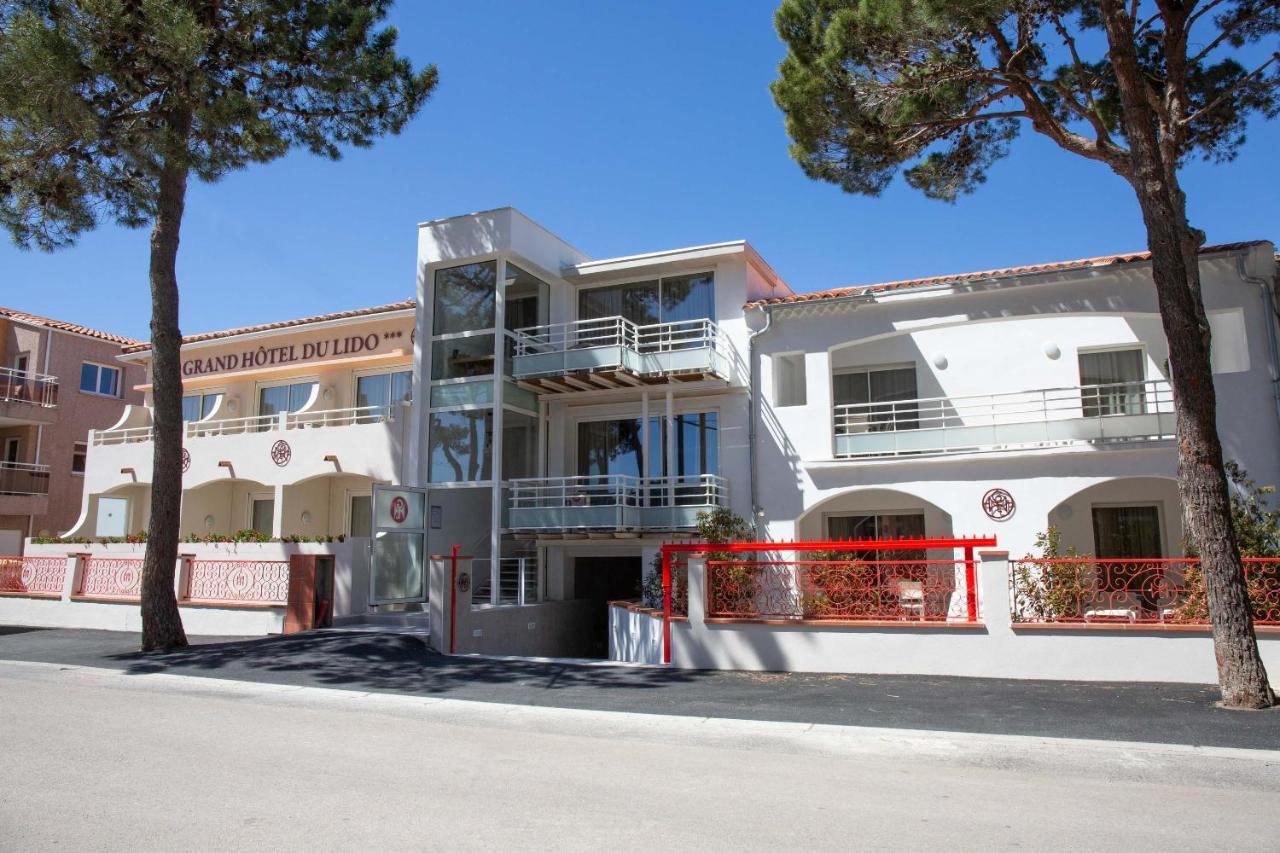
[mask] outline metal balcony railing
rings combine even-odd
[[[402,405],[397,403],[385,406],[375,406],[314,410],[211,420],[194,421],[183,424],[186,438],[192,438],[287,430],[348,426],[358,424],[386,423],[396,420]],[[94,433],[94,446],[100,446],[150,441],[153,437],[153,426],[143,426],[98,431]]]
[[[0,495],[40,496],[49,494],[49,473],[50,469],[48,465],[10,462],[0,462]]]
[[[718,475],[697,475],[643,478],[625,474],[518,479],[509,483],[509,526],[513,529],[540,530],[567,530],[580,529],[625,530],[641,529],[658,530],[691,529],[697,525],[697,512],[728,504],[728,482]]]
[[[618,316],[524,328],[514,331],[513,375],[518,379],[578,372],[621,371],[642,377],[652,377],[676,373],[704,373],[730,379],[738,359],[732,343],[716,323],[706,319],[639,325]]]
[[[9,368],[0,368],[0,402],[21,402],[43,407],[53,407],[57,405],[58,389],[58,380],[54,376],[28,371],[20,371]]]
[[[498,577],[497,594],[495,599],[492,571],[494,561],[480,558],[473,560],[473,585],[472,604],[476,606],[486,605],[519,606],[534,604],[540,602],[538,560],[533,557],[506,557],[498,560]]]
[[[949,453],[1039,447],[1089,442],[1167,439],[1176,433],[1171,388],[1166,380],[1145,381],[1035,390],[997,394],[929,398],[840,405],[833,407],[834,455],[838,458],[881,457],[908,454]]]

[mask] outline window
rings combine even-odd
[[[274,524],[274,498],[254,498],[251,505],[251,528],[256,531],[268,537],[273,536]]]
[[[260,421],[259,426],[263,429],[270,429],[272,424],[268,422],[270,418],[283,412],[299,412],[308,403],[317,385],[314,381],[260,388],[258,414]]]
[[[805,357],[803,353],[778,355],[772,357],[774,402],[775,407],[804,406],[807,400],[805,362]]]
[[[21,442],[20,438],[14,437],[8,437],[4,439],[3,460],[6,463],[19,463],[21,454]]]
[[[71,464],[71,473],[83,475],[86,469],[87,455],[87,442],[74,442]]]
[[[492,328],[495,324],[497,266],[494,260],[435,271],[433,292],[433,334],[438,335]]]
[[[29,371],[30,357],[28,353],[20,353],[14,357],[13,371],[19,374],[24,374]]]
[[[116,397],[120,396],[120,368],[112,367],[85,362],[82,366],[80,388],[81,392],[105,396]]]
[[[221,393],[213,393],[203,394],[197,393],[183,397],[182,405],[184,422],[197,422],[205,419],[213,413],[222,397]]]
[[[714,319],[714,277],[710,272],[599,288],[584,289],[579,292],[579,320],[587,320],[620,316],[638,325]]]
[[[432,380],[456,379],[470,377],[492,375],[494,371],[494,334],[466,336],[432,341]]]
[[[362,416],[361,421],[372,422],[395,416],[400,410],[399,403],[412,402],[412,371],[397,371],[390,373],[383,373],[357,377],[356,406],[362,409],[374,409],[366,416]]]
[[[350,495],[348,533],[352,538],[368,538],[372,536],[372,495]]]
[[[878,368],[838,372],[833,377],[833,401],[836,406],[847,406],[837,416],[837,434],[915,429],[919,427],[918,408],[914,401],[918,398],[915,366],[895,368]],[[901,401],[910,401],[905,405]]]
[[[1078,353],[1083,412],[1084,417],[1142,414],[1146,412],[1145,389],[1145,354],[1142,347]]]
[[[925,533],[925,522],[923,513],[874,513],[842,516],[828,516],[827,521],[828,538],[835,540],[853,539],[860,540],[923,537]],[[859,559],[876,560],[922,560],[927,558],[924,551],[895,551],[862,552],[858,554]]]
[[[430,448],[429,477],[431,482],[470,482],[492,480],[492,470],[490,449],[493,432],[493,412],[489,410],[438,412],[430,414],[429,437]]]
[[[1154,505],[1139,506],[1096,506],[1092,508],[1095,554],[1101,558],[1155,559],[1163,556],[1159,508]]]
[[[535,417],[506,410],[503,415],[503,436],[501,477],[505,480],[535,476],[537,471],[537,455],[538,423]]]

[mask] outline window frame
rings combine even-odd
[[[87,469],[88,441],[74,441],[73,448],[70,475],[78,477],[84,477]],[[76,461],[77,457],[82,458],[82,466],[80,470],[76,470]]]
[[[1143,508],[1153,508],[1156,512],[1156,531],[1160,546],[1160,554],[1155,557],[1127,558],[1110,554],[1106,555],[1098,554],[1093,555],[1100,559],[1127,559],[1148,560],[1166,559],[1168,554],[1168,538],[1166,534],[1166,514],[1163,500],[1140,500],[1138,501],[1100,502],[1090,503],[1089,508],[1090,531],[1092,535],[1094,550],[1099,551],[1097,527],[1094,521],[1094,511],[1100,510]]]
[[[211,396],[216,396],[225,400],[227,393],[226,388],[211,387],[207,388],[201,387],[202,388],[193,389],[188,392],[184,391],[183,400],[189,397],[199,396],[201,399],[201,410],[203,413],[204,399]],[[184,421],[185,424],[198,424],[206,421],[206,417],[202,416],[196,421]],[[217,409],[216,404],[214,411],[209,413],[212,415]]]
[[[1109,417],[1132,414],[1128,412],[1102,412],[1088,413],[1092,406],[1100,409],[1104,407],[1100,397],[1095,397],[1095,402],[1089,403],[1087,390],[1131,383],[1122,380],[1118,382],[1086,384],[1080,368],[1080,357],[1086,355],[1119,352],[1138,351],[1143,378],[1133,381],[1141,387],[1140,398],[1142,413],[1145,414],[1148,408],[1146,383],[1151,382],[1148,346],[1144,341],[1081,347],[1076,347],[1076,375],[1081,393],[1081,413],[1084,418]]]
[[[770,354],[771,382],[771,401],[774,408],[794,408],[807,406],[807,353],[803,351],[793,351]],[[779,365],[781,361],[787,359],[798,359],[800,367],[799,373],[800,383],[800,398],[798,402],[781,402],[779,395],[780,386],[779,379]]]
[[[272,380],[262,380],[255,383],[253,400],[254,404],[254,413],[252,417],[260,418],[279,416],[278,412],[271,415],[262,415],[261,410],[261,392],[265,389],[313,383],[322,394],[321,383],[319,374],[309,374],[286,379]],[[295,415],[297,412],[289,412]],[[320,399],[319,394],[316,401]],[[299,412],[307,411],[302,409]]]
[[[352,530],[354,515],[352,511],[352,503],[355,498],[364,497],[370,500],[370,509],[369,530],[371,539],[375,530],[373,516],[372,489],[349,489],[345,490],[344,510],[345,508],[344,529],[348,538],[365,538],[363,537],[356,537]]]
[[[711,277],[712,307],[711,316],[706,318],[708,322],[717,323],[719,300],[717,296],[717,276],[715,267],[703,268],[656,276],[652,274],[634,276],[576,287],[573,291],[572,307],[574,322],[583,321],[581,314],[581,294],[588,291],[638,284],[654,281],[658,282],[658,306],[661,313],[663,282],[667,279],[685,278],[706,275]],[[686,321],[667,321],[659,318],[658,324],[669,322],[688,322]]]
[[[274,509],[275,496],[274,492],[251,492],[248,494],[247,507],[247,517],[245,529],[256,530],[254,526],[254,510],[258,502],[269,502],[273,503],[272,529],[265,532],[268,537],[274,537]]]
[[[123,383],[124,373],[122,367],[89,360],[84,360],[81,366],[81,375],[79,383],[79,393],[110,399],[121,399],[123,392]],[[100,392],[103,370],[114,371],[116,378],[116,393],[112,394]],[[94,390],[88,390],[84,388],[84,369],[87,365],[96,369]]]

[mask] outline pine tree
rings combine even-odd
[[[908,184],[932,198],[952,201],[979,188],[992,164],[1007,154],[1020,130],[1027,125],[1069,152],[1107,167],[1130,186],[1140,206],[1152,260],[1152,273],[1169,352],[1177,427],[1179,491],[1188,535],[1202,557],[1224,706],[1262,708],[1273,702],[1249,611],[1242,564],[1232,525],[1210,364],[1210,330],[1201,295],[1198,252],[1204,236],[1190,225],[1178,170],[1192,157],[1229,161],[1245,141],[1246,120],[1254,113],[1273,118],[1280,109],[1280,4],[1271,0],[1133,1],[1041,0],[784,0],[774,21],[789,49],[772,90],[793,142],[791,153],[810,177],[836,183],[849,192],[878,196],[901,169]]]
[[[172,584],[179,532],[182,436],[179,307],[176,260],[189,178],[213,182],[228,172],[281,157],[296,146],[336,160],[343,145],[368,146],[381,134],[398,133],[426,101],[438,81],[434,65],[417,72],[396,50],[396,31],[383,25],[391,0],[9,0],[0,7],[0,221],[20,246],[51,250],[73,244],[80,235],[106,220],[130,227],[150,226],[151,337],[154,433],[152,496],[141,596],[144,651],[187,645]]]

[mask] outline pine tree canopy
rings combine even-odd
[[[250,163],[271,161],[297,146],[336,159],[342,145],[367,146],[380,134],[398,132],[428,98],[438,81],[434,65],[418,71],[396,53],[396,30],[382,26],[391,0],[7,0],[0,8],[0,222],[20,245],[51,249],[66,245],[104,219],[140,227],[154,217],[161,163],[179,161],[195,176],[208,182]]]
[[[785,0],[775,15],[776,28],[789,49],[772,90],[792,140],[791,153],[810,177],[836,183],[849,193],[880,194],[901,167],[908,183],[929,197],[951,201],[978,188],[992,164],[1005,155],[1025,122],[1072,153],[1102,162],[1133,183],[1120,96],[1097,3],[1086,0],[1039,0],[1013,3],[984,0]],[[1212,160],[1231,160],[1243,142],[1250,114],[1277,115],[1280,80],[1280,2],[1255,0],[1207,0],[1203,2],[1131,3],[1126,16],[1147,86],[1147,99],[1172,163],[1196,156]]]

